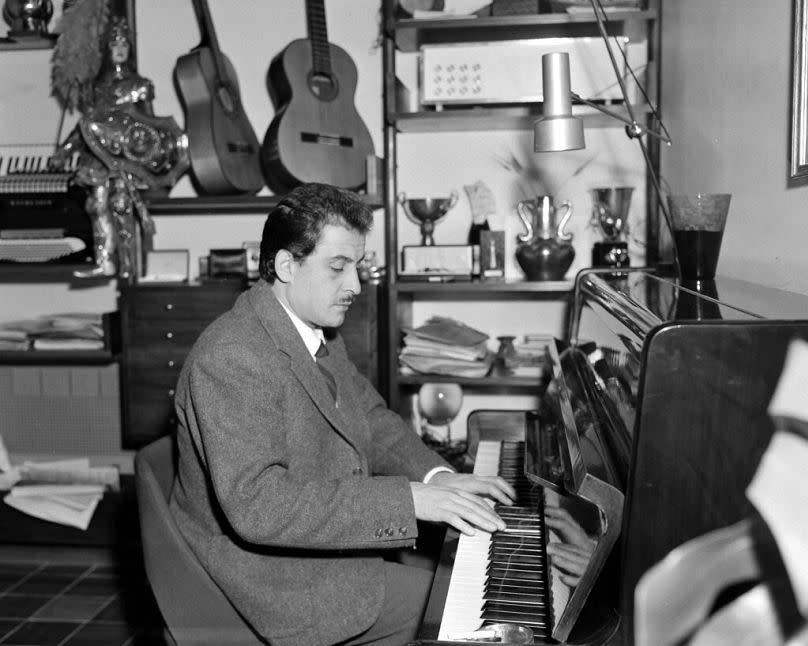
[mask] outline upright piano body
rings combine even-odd
[[[470,454],[491,440],[524,440],[527,479],[556,495],[571,513],[583,510],[582,524],[592,530],[592,509],[599,520],[593,534],[596,546],[578,585],[558,593],[552,566],[545,576],[552,610],[547,629],[536,631],[535,643],[632,644],[633,590],[644,572],[682,542],[745,518],[753,511],[744,493],[774,430],[766,409],[778,380],[790,340],[808,337],[808,297],[728,278],[686,284],[648,269],[623,270],[583,270],[577,277],[567,340],[547,340],[547,357],[551,367],[542,383],[538,411],[481,411],[470,420]],[[451,600],[450,589],[458,543],[464,540],[449,530],[419,637],[419,643],[451,643],[441,625]],[[480,627],[481,619],[472,616],[467,631]]]

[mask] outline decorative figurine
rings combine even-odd
[[[75,180],[91,189],[88,211],[92,218],[96,251],[96,265],[92,269],[76,272],[76,277],[111,276],[116,274],[132,283],[137,276],[139,250],[144,254],[150,250],[155,228],[139,191],[158,192],[167,191],[190,166],[187,138],[172,117],[155,117],[153,109],[154,87],[151,81],[136,72],[132,58],[132,41],[126,16],[113,16],[110,21],[107,0],[84,0],[66,9],[62,33],[58,39],[53,59],[52,92],[66,110],[79,109],[83,114],[77,126],[61,145],[50,165],[57,171],[78,153],[80,166]],[[106,33],[102,56],[96,61],[92,45],[84,42],[90,33]],[[100,202],[105,199],[109,202],[106,208]],[[117,256],[117,271],[112,257]],[[140,232],[134,220],[139,220]],[[139,234],[142,244],[137,244]]]
[[[6,0],[3,9],[3,18],[10,27],[8,37],[13,39],[25,37],[49,37],[48,24],[53,14],[53,5],[51,0]]]

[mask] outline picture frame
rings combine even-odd
[[[794,0],[794,32],[792,52],[793,59],[791,148],[790,153],[790,180],[808,179],[808,0]]]

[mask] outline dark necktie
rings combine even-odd
[[[320,359],[327,356],[329,354],[325,343],[321,341],[321,343],[315,354],[317,366],[325,378],[329,390],[333,398],[336,400],[336,382],[332,373],[321,363]]]

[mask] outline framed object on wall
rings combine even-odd
[[[790,167],[790,180],[808,178],[808,22],[807,18],[808,10],[808,0],[794,0],[794,35],[793,46],[792,121]]]

